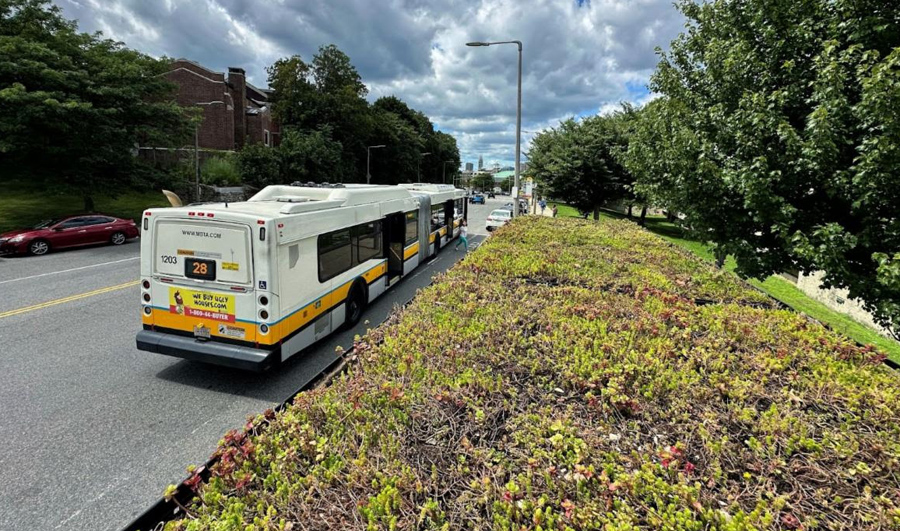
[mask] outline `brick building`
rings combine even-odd
[[[178,86],[176,100],[181,106],[196,106],[202,109],[202,122],[198,131],[198,140],[200,149],[237,150],[249,143],[263,143],[269,146],[277,145],[279,141],[279,129],[272,116],[269,102],[272,92],[268,89],[260,89],[247,82],[244,69],[229,67],[227,74],[215,72],[187,59],[178,59],[172,62],[170,70],[163,75]]]

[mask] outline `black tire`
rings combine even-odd
[[[360,320],[366,306],[366,297],[365,290],[360,283],[356,283],[351,287],[346,304],[345,311],[345,327],[349,329],[357,324]]]
[[[50,244],[46,240],[40,239],[36,239],[29,244],[28,248],[29,254],[36,256],[44,255],[48,253],[50,249]]]
[[[124,244],[127,240],[127,236],[122,232],[116,232],[111,235],[110,242],[114,245],[120,245]]]

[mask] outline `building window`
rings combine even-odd
[[[264,144],[269,147],[271,146],[270,138],[270,134],[269,130],[264,130]]]
[[[418,216],[416,211],[406,213],[406,245],[410,245],[414,243],[418,240]]]

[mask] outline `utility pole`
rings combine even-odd
[[[425,153],[420,153],[420,157],[417,161],[417,182],[421,182],[420,173],[420,171],[421,159],[425,157],[426,156],[431,154],[431,152],[423,152]]]
[[[456,162],[454,161],[445,161],[443,162],[442,175],[442,183],[446,185],[446,164]]]
[[[371,179],[370,168],[370,150],[373,149],[382,148],[387,147],[384,145],[377,145],[373,146],[367,146],[367,165],[366,184],[370,184]]]
[[[199,202],[201,193],[200,182],[199,150],[199,127],[195,125],[195,138],[194,153],[195,171],[196,193],[196,201]]]

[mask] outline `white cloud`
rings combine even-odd
[[[516,46],[507,45],[484,48],[465,47],[467,40],[523,40],[523,130],[536,131],[555,124],[564,117],[608,112],[624,100],[640,104],[653,98],[644,88],[657,61],[655,46],[666,48],[681,28],[684,20],[668,0],[381,0],[166,0],[160,3],[143,0],[58,0],[66,16],[77,19],[83,31],[103,30],[106,35],[150,54],[189,58],[220,71],[230,66],[244,67],[252,84],[265,85],[265,67],[280,57],[298,53],[309,60],[320,45],[333,43],[348,54],[370,89],[370,99],[394,94],[428,115],[442,129],[457,137],[464,161],[498,160],[508,164],[514,156],[516,91]],[[523,133],[523,149],[534,133]]]

